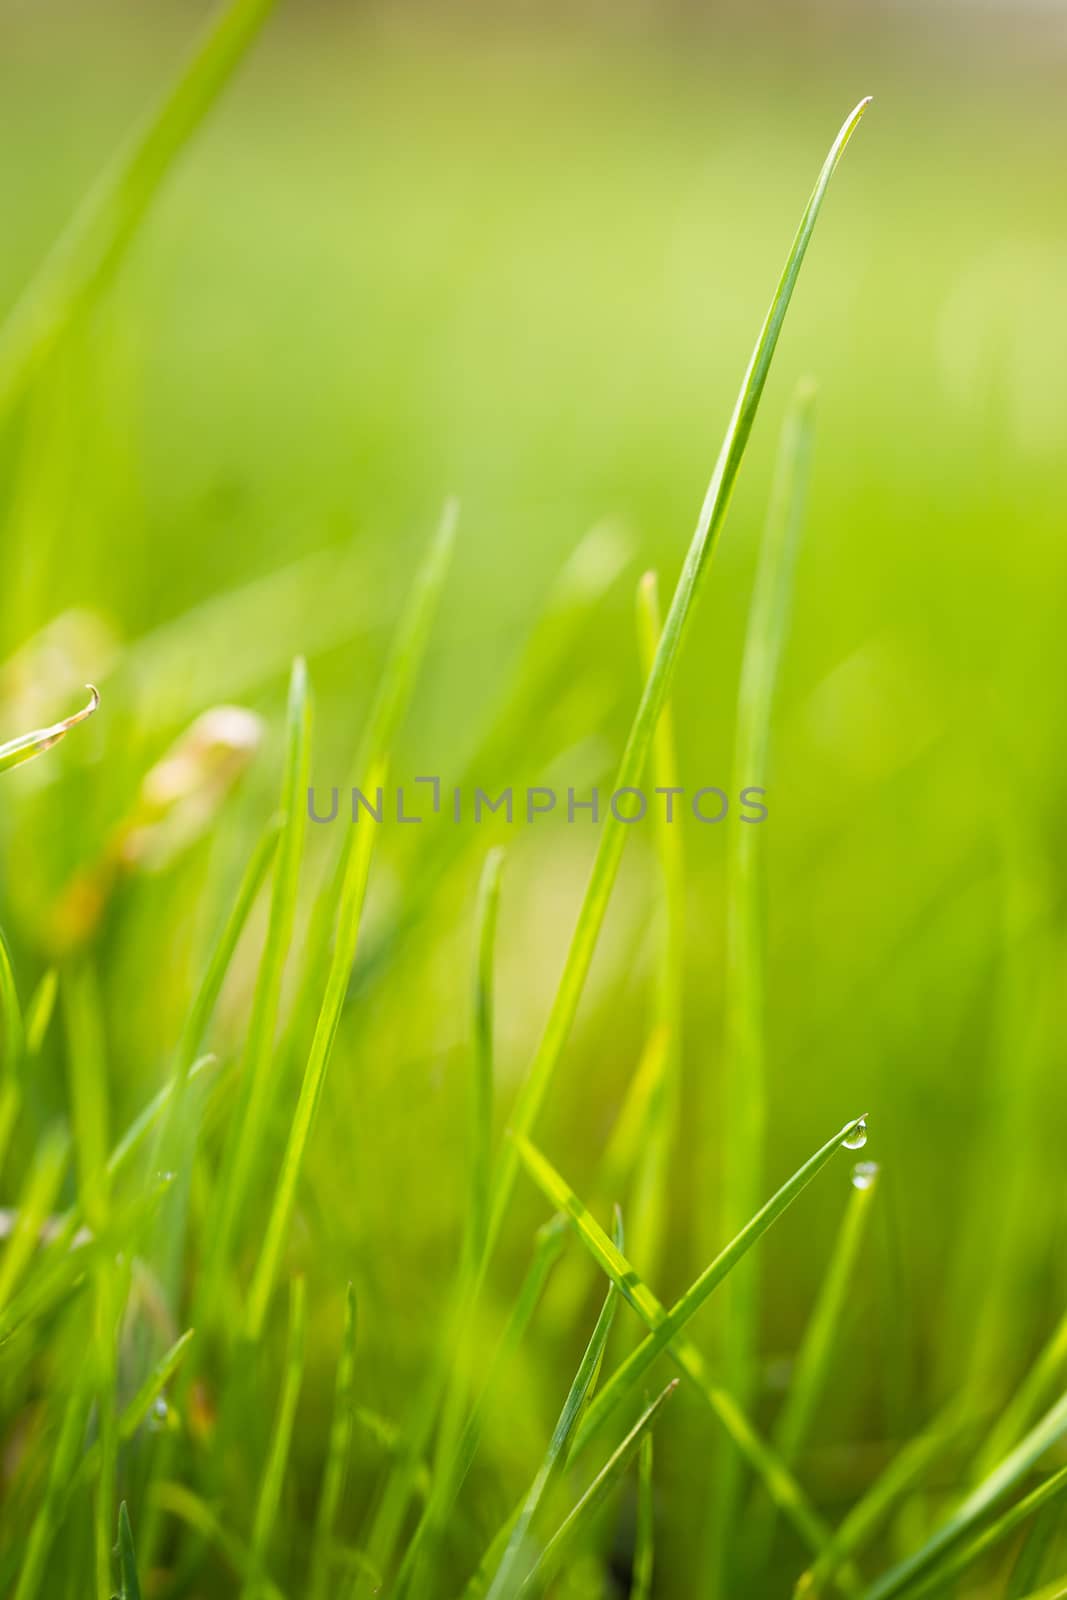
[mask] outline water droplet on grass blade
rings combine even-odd
[[[868,1190],[872,1188],[878,1176],[880,1168],[878,1163],[870,1161],[856,1163],[852,1171],[851,1180],[853,1187],[859,1190]]]
[[[844,1149],[856,1150],[864,1148],[867,1142],[868,1133],[866,1116],[858,1120],[842,1142]]]

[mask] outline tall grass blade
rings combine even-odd
[[[243,1600],[252,1600],[266,1577],[266,1559],[280,1504],[296,1409],[303,1377],[306,1321],[306,1294],[304,1280],[296,1277],[292,1282],[290,1290],[289,1333],[284,1374],[270,1443],[261,1480],[250,1542],[247,1575],[241,1592]]]
[[[636,1531],[629,1600],[652,1600],[655,1563],[655,1518],[653,1437],[650,1430],[642,1439],[639,1454]]]
[[[67,1486],[74,1467],[86,1424],[90,1400],[90,1390],[84,1375],[80,1375],[68,1400],[51,1462],[44,1495],[30,1528],[13,1600],[36,1600],[50,1550],[62,1526],[62,1510]]]
[[[312,1547],[309,1600],[324,1600],[329,1588],[331,1551],[334,1527],[344,1488],[354,1423],[355,1360],[357,1325],[357,1304],[354,1286],[350,1283],[347,1288],[341,1350],[337,1371],[329,1443],[316,1514]]]
[[[494,1085],[493,1023],[494,1019],[494,951],[504,853],[498,848],[488,853],[480,884],[476,920],[476,953],[474,978],[469,1146],[470,1193],[464,1255],[471,1264],[479,1261],[484,1253],[488,1229],[490,1175],[491,1171]]]
[[[6,418],[70,323],[89,308],[122,256],[167,173],[227,83],[271,9],[274,0],[233,0],[221,11],[155,114],[95,185],[17,303],[0,332],[0,424]]]
[[[120,1600],[141,1600],[141,1590],[137,1571],[135,1551],[126,1501],[120,1503],[118,1543],[120,1574]]]
[[[766,929],[764,828],[743,821],[728,834],[725,1000],[722,1221],[727,1236],[735,1233],[752,1214],[762,1193],[766,1128]],[[766,791],[774,695],[788,631],[794,571],[808,493],[814,418],[814,391],[810,384],[800,386],[784,425],[769,516],[762,540],[743,653],[736,727],[732,792]],[[724,1383],[744,1407],[751,1405],[758,1347],[758,1264],[754,1259],[741,1269],[726,1288],[722,1308]],[[723,1595],[729,1587],[728,1561],[734,1547],[741,1479],[739,1460],[721,1441],[709,1527],[709,1595]]]
[[[524,1597],[542,1593],[561,1568],[573,1546],[578,1543],[604,1501],[618,1485],[649,1429],[653,1426],[664,1403],[678,1387],[677,1379],[671,1381],[643,1413],[613,1453],[547,1544],[520,1592]]]

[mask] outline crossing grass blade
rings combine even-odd
[[[119,1521],[118,1542],[120,1577],[120,1600],[141,1600],[141,1590],[137,1571],[135,1551],[126,1501],[122,1501],[119,1510]]]
[[[644,1437],[658,1419],[659,1411],[678,1386],[678,1380],[672,1380],[642,1414],[599,1472],[545,1547],[532,1571],[519,1592],[524,1597],[542,1593],[556,1575],[565,1561],[571,1548],[578,1543],[605,1500],[619,1484],[634,1456],[639,1451]]]
[[[741,1231],[715,1258],[671,1308],[660,1325],[622,1363],[594,1401],[583,1428],[582,1443],[602,1426],[618,1406],[636,1394],[650,1365],[680,1332],[736,1265],[841,1148],[863,1118],[854,1120],[829,1140],[786,1182]],[[552,1174],[553,1180],[562,1184],[557,1174]]]
[[[793,1477],[726,1390],[711,1382],[702,1354],[679,1330],[696,1306],[692,1300],[668,1313],[632,1266],[595,1221],[574,1191],[527,1139],[515,1135],[519,1158],[532,1179],[554,1206],[572,1216],[585,1247],[652,1332],[653,1341],[646,1340],[635,1356],[652,1344],[656,1355],[664,1347],[688,1378],[807,1545],[818,1555],[828,1546],[830,1534]],[[613,1377],[617,1392],[609,1398],[609,1384],[602,1393],[601,1415],[595,1418],[592,1406],[574,1447],[576,1454],[635,1380],[619,1381],[622,1368]],[[850,1123],[844,1131],[845,1137],[855,1125]]]
[[[334,1528],[344,1488],[354,1424],[355,1359],[357,1326],[357,1302],[354,1286],[350,1283],[347,1288],[341,1350],[337,1371],[329,1443],[316,1514],[312,1546],[309,1600],[323,1600],[329,1589],[331,1550]]]
[[[530,1487],[489,1590],[489,1600],[505,1600],[519,1590],[522,1581],[528,1535],[539,1508],[564,1465],[571,1440],[598,1380],[616,1310],[617,1294],[614,1284],[610,1284],[603,1306],[555,1426],[546,1454]]]
[[[240,1096],[219,1182],[199,1294],[199,1309],[211,1312],[220,1305],[219,1284],[247,1196],[254,1165],[260,1153],[272,1078],[276,1074],[275,1038],[285,965],[292,937],[305,832],[310,723],[308,678],[305,663],[298,657],[291,672],[288,702],[285,768],[282,791],[283,824],[274,862],[268,928],[258,971],[243,1062]]]
[[[294,1278],[290,1287],[289,1332],[284,1374],[269,1447],[260,1484],[249,1548],[248,1569],[242,1591],[242,1600],[251,1600],[265,1579],[268,1550],[280,1503],[296,1409],[303,1378],[306,1323],[306,1290],[303,1278]]]
[[[1067,1396],[1063,1396],[1039,1421],[1013,1450],[963,1501],[938,1529],[912,1553],[883,1574],[865,1591],[864,1600],[889,1600],[910,1588],[967,1535],[972,1528],[1014,1487],[1022,1480],[1053,1444],[1067,1432]]]
[[[926,1577],[904,1590],[910,1600],[915,1600],[949,1586],[986,1553],[1004,1541],[1016,1528],[1060,1497],[1067,1488],[1067,1467],[1052,1475],[1048,1479],[936,1567]]]
[[[639,1454],[637,1511],[635,1541],[630,1592],[630,1600],[652,1600],[655,1563],[655,1520],[653,1434],[648,1430],[642,1439]]]
[[[0,773],[21,765],[54,748],[71,730],[85,721],[95,713],[99,706],[100,698],[96,689],[89,684],[90,699],[85,706],[59,722],[19,737],[0,746]]]
[[[724,1105],[721,1119],[723,1176],[721,1222],[727,1235],[735,1233],[754,1212],[762,1192],[766,1130],[766,933],[764,828],[743,821],[728,834],[724,1019]],[[814,389],[807,382],[798,389],[783,430],[770,509],[761,546],[742,659],[731,793],[766,792],[774,699],[788,632],[794,573],[808,492],[814,422]],[[758,1348],[759,1290],[757,1262],[747,1262],[726,1288],[722,1308],[724,1383],[743,1406],[751,1404]],[[740,1462],[723,1439],[719,1447],[709,1528],[709,1595],[727,1593],[741,1485]]]
[[[91,190],[65,232],[40,267],[0,331],[0,423],[4,422],[72,321],[89,309],[124,253],[167,174],[229,80],[271,9],[274,0],[233,0],[219,14],[154,115]]]

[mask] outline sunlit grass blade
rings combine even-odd
[[[913,1600],[948,1587],[972,1566],[982,1556],[1002,1542],[1020,1525],[1063,1494],[1067,1487],[1067,1468],[1063,1468],[1048,1479],[936,1567],[926,1576],[903,1591]]]
[[[298,657],[291,674],[288,703],[285,769],[282,790],[283,827],[274,862],[269,920],[252,1003],[252,1010],[242,1067],[242,1083],[231,1136],[219,1182],[198,1299],[204,1309],[216,1315],[220,1304],[219,1285],[246,1200],[254,1165],[261,1152],[272,1078],[277,1072],[275,1041],[284,971],[294,926],[306,824],[306,794],[309,758],[310,721],[308,680],[305,664]]]
[[[663,1405],[679,1385],[677,1379],[671,1381],[642,1414],[599,1472],[545,1547],[532,1571],[519,1592],[526,1597],[542,1593],[565,1562],[572,1547],[578,1543],[605,1500],[619,1484],[648,1431],[656,1421]]]
[[[297,1403],[303,1379],[306,1319],[306,1295],[304,1279],[295,1278],[290,1289],[289,1333],[282,1387],[277,1406],[271,1438],[260,1483],[252,1532],[249,1544],[249,1560],[246,1578],[242,1591],[242,1600],[252,1600],[265,1577],[267,1556],[277,1517],[284,1481]]]
[[[101,699],[96,689],[89,684],[90,699],[84,707],[58,722],[14,739],[0,746],[0,772],[19,766],[54,748],[71,730],[88,719],[98,708]]]
[[[663,1039],[663,1066],[643,1128],[643,1140],[630,1201],[632,1253],[651,1272],[659,1259],[666,1222],[665,1200],[669,1165],[676,1137],[681,1095],[680,1076],[685,935],[685,867],[681,827],[667,820],[666,806],[655,813],[655,835],[660,879],[657,915],[658,922],[652,1031]],[[656,573],[648,571],[639,582],[637,600],[638,639],[644,679],[650,678],[663,630]],[[668,794],[678,788],[678,767],[670,703],[664,704],[651,746],[655,789]]]
[[[71,321],[89,307],[126,249],[168,171],[228,81],[273,5],[273,0],[233,0],[220,13],[155,114],[97,182],[11,312],[0,333],[0,423],[6,418]]]
[[[804,213],[773,300],[745,374],[655,654],[613,786],[614,791],[639,786],[690,622],[699,588],[723,523],[760,403],[782,327],[822,203],[839,160],[870,101],[864,99],[850,115],[835,140]],[[628,830],[611,812],[601,825],[595,858],[544,1034],[512,1112],[511,1123],[517,1134],[531,1133],[566,1044],[596,947]],[[495,1179],[490,1243],[504,1219],[517,1173],[517,1146],[505,1144]]]
[[[346,1294],[344,1322],[340,1357],[337,1370],[329,1442],[315,1520],[312,1548],[309,1600],[324,1600],[329,1588],[331,1549],[334,1528],[346,1478],[354,1421],[354,1395],[357,1322],[357,1301],[354,1287],[349,1283]]]
[[[636,1529],[629,1600],[652,1600],[655,1564],[655,1517],[653,1435],[649,1430],[642,1439],[639,1454]]]
[[[872,1162],[863,1164],[851,1186],[845,1212],[831,1255],[829,1265],[799,1351],[786,1400],[771,1439],[782,1459],[791,1466],[795,1464],[833,1375],[835,1345],[850,1296],[876,1190],[878,1173]],[[754,1571],[764,1570],[774,1528],[774,1508],[764,1504],[756,1521],[751,1544],[751,1564]]]
[[[119,1514],[118,1548],[119,1556],[120,1580],[119,1600],[141,1600],[141,1592],[137,1569],[133,1538],[126,1504],[124,1500],[120,1505]]]
[[[840,1149],[862,1119],[856,1119],[827,1141],[771,1198],[740,1232],[715,1258],[664,1316],[663,1321],[619,1367],[594,1401],[582,1431],[582,1443],[604,1424],[619,1405],[636,1394],[650,1365],[675,1337],[736,1265]]]
[[[910,1588],[956,1545],[963,1540],[976,1523],[1032,1469],[1045,1453],[1067,1430],[1067,1398],[1066,1394],[1048,1411],[1015,1448],[965,1499],[920,1547],[877,1579],[865,1593],[864,1600],[888,1600]]]
[[[762,1192],[766,1130],[766,932],[764,828],[744,818],[728,834],[724,1024],[723,1111],[716,1123],[724,1165],[720,1219],[726,1235],[734,1234],[754,1212]],[[799,389],[783,428],[771,505],[760,550],[742,660],[735,740],[732,793],[741,796],[754,789],[761,798],[767,788],[772,715],[779,671],[787,637],[796,558],[807,498],[813,435],[813,390],[807,383]],[[758,1353],[758,1263],[748,1261],[725,1290],[722,1308],[724,1384],[744,1406],[751,1404]],[[727,1593],[741,1487],[740,1463],[723,1441],[720,1445],[709,1526],[709,1594]]]
[[[610,1284],[601,1312],[555,1426],[547,1451],[528,1492],[489,1591],[489,1600],[504,1600],[518,1592],[522,1582],[528,1533],[541,1504],[564,1464],[571,1439],[597,1382],[616,1309],[617,1293],[614,1284]]]
[[[665,1347],[732,1439],[738,1450],[765,1484],[766,1489],[809,1547],[819,1554],[827,1547],[830,1535],[790,1472],[759,1434],[729,1393],[711,1382],[702,1354],[678,1329],[695,1308],[691,1303],[684,1306],[682,1315],[666,1311],[633,1266],[607,1236],[572,1189],[528,1140],[516,1135],[516,1147],[526,1171],[552,1204],[572,1217],[583,1244],[653,1334],[602,1391],[599,1417],[595,1401],[575,1442],[576,1453],[635,1380],[619,1380],[626,1367],[643,1375],[647,1363],[637,1366],[635,1360],[651,1344],[656,1355]]]

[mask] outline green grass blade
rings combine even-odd
[[[613,1453],[547,1544],[520,1592],[523,1596],[541,1593],[556,1575],[565,1561],[571,1548],[578,1542],[604,1501],[619,1484],[635,1454],[639,1451],[643,1438],[656,1421],[663,1405],[678,1386],[678,1380],[672,1380],[653,1402],[649,1405]]]
[[[1031,1470],[1044,1454],[1067,1430],[1067,1398],[1065,1394],[1039,1421],[1019,1444],[964,1500],[946,1520],[918,1549],[876,1580],[865,1593],[864,1600],[888,1600],[909,1588],[962,1539],[979,1520]]]
[[[1013,1568],[1004,1600],[1021,1600],[1038,1585],[1061,1524],[1064,1510],[1062,1503],[1053,1500],[1041,1509],[1035,1518],[1033,1526],[1023,1543]]]
[[[126,1504],[124,1500],[120,1505],[118,1543],[120,1574],[120,1600],[142,1600],[132,1533]]]
[[[189,1329],[165,1352],[132,1399],[126,1404],[118,1418],[117,1433],[119,1441],[129,1442],[144,1424],[157,1400],[180,1367],[194,1335],[194,1330]],[[99,1439],[84,1454],[72,1481],[72,1488],[91,1480],[99,1472],[100,1460]]]
[[[702,579],[727,512],[736,478],[754,423],[784,321],[816,221],[836,166],[870,102],[864,99],[852,112],[835,140],[804,213],[773,300],[746,372],[657,648],[652,672],[647,680],[612,789],[639,786],[662,709],[667,698]],[[595,858],[546,1028],[512,1113],[512,1127],[523,1136],[532,1131],[568,1038],[603,923],[628,830],[611,812],[601,826]],[[489,1242],[495,1238],[507,1209],[519,1167],[517,1146],[505,1144],[495,1181]]]
[[[766,931],[764,827],[743,821],[728,834],[722,1141],[723,1165],[721,1224],[727,1235],[735,1233],[754,1212],[762,1192],[766,1130]],[[744,647],[737,714],[732,792],[739,795],[751,788],[766,791],[774,696],[787,636],[795,565],[807,498],[813,437],[813,389],[806,384],[799,389],[784,425],[770,510],[761,546]],[[722,1308],[724,1383],[744,1406],[751,1404],[758,1352],[759,1298],[758,1262],[749,1261],[725,1289]],[[729,1555],[734,1548],[741,1484],[740,1463],[722,1440],[715,1472],[709,1531],[709,1594],[722,1595],[729,1587]]]
[[[521,1582],[528,1533],[542,1501],[564,1465],[570,1442],[597,1382],[616,1310],[617,1294],[614,1284],[610,1284],[601,1312],[555,1426],[546,1454],[530,1487],[489,1591],[489,1600],[504,1600],[518,1592]]]
[[[89,1226],[95,1231],[100,1228],[106,1215],[109,1184],[106,1155],[108,1133],[107,1072],[99,996],[92,973],[84,966],[71,974],[64,988],[65,1016],[68,1043],[69,1087],[80,1202]]]
[[[1000,1413],[979,1456],[975,1471],[976,1478],[980,1480],[1003,1458],[1024,1433],[1027,1426],[1062,1381],[1064,1369],[1067,1365],[1067,1314],[1061,1320],[1051,1338],[1033,1363],[1016,1392]]]
[[[91,305],[123,254],[168,171],[225,86],[272,7],[273,0],[232,0],[216,19],[155,114],[92,189],[0,330],[0,422],[5,420],[68,325]]]
[[[68,1400],[52,1458],[44,1495],[30,1528],[13,1600],[36,1600],[50,1550],[62,1526],[62,1510],[67,1486],[73,1471],[87,1421],[91,1393],[85,1377],[81,1376]]]
[[[357,1325],[357,1302],[353,1284],[347,1287],[341,1349],[337,1371],[329,1443],[316,1514],[312,1548],[309,1600],[323,1600],[329,1590],[331,1541],[346,1477],[354,1423],[355,1360]]]
[[[656,1354],[665,1347],[733,1440],[734,1444],[764,1483],[769,1493],[811,1549],[820,1555],[829,1543],[829,1533],[791,1474],[760,1435],[728,1392],[711,1382],[701,1352],[679,1332],[679,1316],[667,1312],[632,1265],[605,1234],[574,1191],[527,1139],[515,1138],[520,1159],[530,1176],[554,1206],[572,1216],[585,1247],[655,1336]],[[577,1453],[608,1412],[594,1418],[595,1403],[574,1446]],[[688,1315],[694,1309],[690,1303],[683,1308]],[[609,1384],[600,1399],[608,1398]],[[647,1339],[636,1355],[651,1343]],[[856,1125],[850,1124],[844,1131],[845,1135]],[[617,1390],[613,1402],[624,1391]]]
[[[249,1294],[244,1336],[253,1342],[259,1337],[272,1291],[296,1193],[297,1184],[338,1027],[356,950],[372,854],[378,833],[370,824],[355,829],[357,844],[348,861],[348,869],[341,893],[336,940],[331,958],[326,988],[264,1233],[262,1247]],[[370,772],[370,786],[375,788],[385,780],[385,760]]]
[[[275,1040],[284,971],[293,931],[306,826],[306,798],[310,733],[309,692],[306,666],[299,657],[292,668],[288,700],[286,757],[282,793],[283,826],[274,863],[269,922],[257,979],[242,1070],[240,1101],[233,1123],[233,1131],[219,1182],[211,1236],[201,1281],[200,1302],[204,1308],[219,1306],[218,1286],[246,1200],[254,1166],[261,1149],[272,1077],[276,1071]]]
[[[272,1433],[260,1485],[249,1549],[249,1563],[246,1579],[241,1592],[243,1600],[252,1600],[265,1576],[267,1554],[280,1503],[297,1403],[303,1378],[306,1319],[306,1294],[304,1280],[296,1277],[290,1287],[289,1333],[285,1370]]]
[[[6,1305],[24,1272],[39,1242],[43,1225],[50,1214],[67,1168],[70,1151],[70,1139],[64,1127],[53,1127],[45,1133],[35,1153],[33,1166],[24,1191],[20,1198],[14,1227],[0,1260],[0,1308]]]
[[[639,1454],[637,1512],[635,1542],[632,1566],[632,1576],[629,1600],[652,1600],[655,1560],[655,1518],[653,1436],[649,1430],[642,1439]]]
[[[837,1152],[863,1119],[856,1119],[829,1140],[792,1176],[719,1254],[666,1314],[663,1322],[620,1366],[593,1403],[583,1429],[583,1442],[602,1426],[619,1404],[636,1394],[649,1367],[730,1272]]]
[[[14,1079],[23,1054],[25,1035],[23,1016],[13,964],[5,938],[0,930],[0,1016],[3,1026],[2,1036],[3,1052],[2,1064],[4,1079],[10,1081]]]
[[[49,968],[41,979],[26,1008],[25,1025],[25,1047],[27,1056],[32,1059],[39,1054],[52,1019],[59,986],[58,973],[55,968]]]
[[[83,708],[54,724],[32,732],[0,745],[0,773],[23,764],[55,747],[70,731],[93,715],[99,706],[100,698],[96,689],[89,684],[90,700]]]
[[[926,1577],[905,1591],[912,1600],[944,1588],[964,1573],[982,1556],[1002,1542],[1020,1525],[1047,1505],[1057,1500],[1067,1488],[1067,1467],[1054,1474],[938,1566]]]
[[[1064,1600],[1067,1595],[1067,1573],[1065,1575],[1024,1597],[1023,1600]]]
[[[464,1252],[468,1262],[477,1263],[484,1253],[488,1229],[494,1089],[493,1022],[493,965],[504,852],[496,848],[488,853],[480,884],[476,920],[476,950],[473,1005],[473,1024],[469,1148],[470,1191]]]

